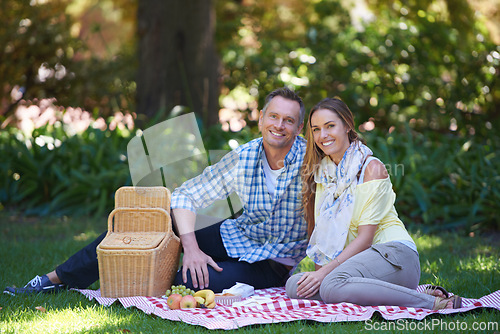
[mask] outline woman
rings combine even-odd
[[[308,223],[309,243],[306,254],[315,262],[316,271],[296,274],[287,281],[286,290],[289,297],[316,299],[329,303],[348,302],[360,305],[386,305],[437,309],[461,307],[461,298],[457,296],[450,297],[444,288],[432,286],[423,293],[416,292],[420,277],[419,258],[415,244],[398,217],[394,206],[395,196],[389,176],[383,164],[372,156],[372,152],[360,139],[354,128],[353,115],[345,103],[335,98],[325,98],[311,110],[306,132],[307,148],[302,169],[303,187],[303,206],[305,218]]]

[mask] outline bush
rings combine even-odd
[[[390,174],[397,196],[396,208],[405,224],[413,227],[417,226],[427,232],[437,230],[461,229],[468,232],[480,229],[499,229],[500,225],[496,217],[500,195],[500,177],[497,172],[500,167],[500,157],[498,153],[498,137],[492,135],[486,140],[480,141],[477,137],[463,138],[456,136],[431,133],[414,133],[407,128],[406,132],[394,132],[386,136],[375,132],[365,135],[369,145],[377,156],[385,163]]]
[[[394,131],[388,135],[376,130],[364,133],[365,138],[377,157],[385,163],[391,177],[397,196],[396,208],[402,219],[410,228],[419,228],[426,232],[441,230],[459,229],[465,232],[500,228],[496,215],[500,196],[500,177],[497,172],[500,168],[499,139],[492,135],[487,140],[479,141],[477,137],[463,138],[456,136],[431,133],[424,134],[413,132],[407,127],[406,131]],[[9,127],[0,134],[0,176],[0,203],[7,207],[22,210],[29,215],[104,215],[114,206],[114,193],[119,187],[131,184],[125,147],[131,138],[128,131],[88,129],[79,135],[70,135],[61,127],[45,126],[35,130],[31,138],[25,138],[18,129]],[[227,149],[227,137],[221,136],[221,129],[212,128],[205,137],[207,149]],[[247,132],[240,140],[246,142],[253,135]]]
[[[26,137],[16,128],[9,127],[0,133],[0,154],[2,158],[0,165],[0,203],[23,211],[28,215],[103,215],[114,206],[114,193],[119,187],[131,183],[126,157],[126,145],[128,141],[118,129],[114,131],[89,128],[81,134],[69,136],[62,126],[47,126],[35,130],[30,138]]]

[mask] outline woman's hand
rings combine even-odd
[[[326,275],[323,270],[319,269],[319,270],[312,272],[305,272],[301,277],[297,283],[297,296],[304,298],[309,298],[316,294],[319,290],[321,283]]]

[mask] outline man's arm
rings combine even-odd
[[[212,258],[200,250],[194,232],[196,217],[195,213],[186,209],[173,209],[174,221],[180,236],[181,242],[184,252],[183,259],[182,272],[183,282],[187,283],[187,271],[190,271],[193,287],[202,289],[209,286],[208,264],[218,271],[222,271],[222,268],[219,267]]]
[[[233,190],[231,186],[233,175],[238,162],[238,155],[234,151],[227,154],[216,164],[208,167],[198,176],[185,182],[172,193],[172,211],[175,225],[179,234],[184,251],[182,273],[184,283],[187,283],[187,272],[189,269],[192,279],[193,287],[198,288],[206,288],[209,283],[208,264],[218,271],[223,271],[212,258],[200,250],[198,243],[195,236],[196,209],[211,205],[214,201],[228,197]]]

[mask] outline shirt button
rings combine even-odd
[[[387,259],[389,257],[388,253],[385,253],[386,254],[384,255]]]

